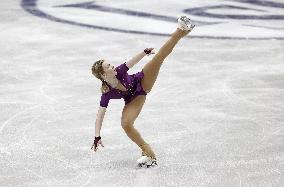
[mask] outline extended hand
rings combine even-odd
[[[91,148],[92,150],[94,148],[95,153],[96,152],[100,144],[103,148],[104,146],[102,142],[100,135],[99,137],[95,137],[94,143],[93,144]]]
[[[154,48],[146,48],[145,50],[144,48],[144,53],[148,56],[152,54],[155,54],[154,50],[153,52]]]

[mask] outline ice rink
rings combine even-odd
[[[67,0],[0,0],[0,176],[0,187],[17,186],[21,187],[40,186],[92,186],[153,187],[176,186],[189,187],[193,186],[236,187],[252,186],[257,187],[279,187],[284,185],[284,0],[263,1],[259,0],[228,0],[224,1],[210,0],[201,1],[149,0],[101,0],[95,1]],[[94,153],[91,148],[95,132],[95,121],[101,95],[100,90],[101,83],[91,73],[91,66],[99,59],[106,59],[116,67],[147,47],[154,47],[157,51],[176,27],[175,19],[180,15],[187,15],[198,24],[189,36],[181,40],[162,66],[158,79],[152,91],[148,95],[143,109],[134,126],[154,149],[158,160],[159,167],[147,169],[136,169],[136,161],[141,153],[137,145],[128,138],[120,124],[121,112],[124,105],[124,100],[111,100],[102,126],[101,135],[105,147]],[[146,57],[130,70],[129,74],[139,72],[152,57]]]

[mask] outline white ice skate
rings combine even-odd
[[[146,167],[148,168],[157,166],[157,164],[156,160],[146,156],[141,156],[137,161],[138,166],[137,164],[137,166],[141,168],[142,167]]]
[[[191,31],[195,26],[195,25],[189,18],[185,16],[182,16],[178,18],[178,27],[179,29],[187,31]]]

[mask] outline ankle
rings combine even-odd
[[[138,145],[141,149],[144,148],[144,147],[149,145],[149,144],[145,142],[143,143]]]
[[[171,35],[173,36],[180,37],[181,38],[187,35],[190,31],[186,31],[179,28],[175,29],[177,30]]]

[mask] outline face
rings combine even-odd
[[[118,74],[117,73],[115,70],[115,67],[108,63],[109,62],[105,60],[102,64],[103,70],[104,68],[104,72],[103,76],[106,77],[113,77]]]

